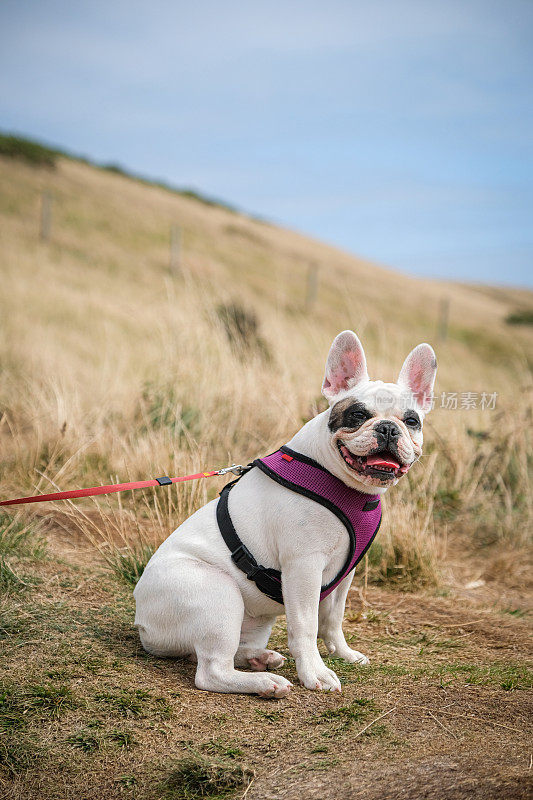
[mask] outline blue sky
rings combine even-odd
[[[529,0],[333,0],[329,2],[182,2],[131,0],[3,0],[0,6],[0,127],[42,139],[103,162],[118,162],[135,171],[216,196],[253,213],[413,274],[533,286],[533,3]]]

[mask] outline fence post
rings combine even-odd
[[[181,231],[179,226],[174,224],[171,228],[170,249],[170,272],[177,274],[180,270],[180,261],[181,239]]]
[[[51,229],[52,211],[52,197],[49,191],[46,190],[42,192],[41,199],[40,231],[40,237],[42,241],[49,241]]]
[[[446,341],[448,334],[448,327],[450,304],[450,300],[447,296],[440,299],[439,310],[438,335],[439,341]]]
[[[312,309],[316,301],[318,292],[318,264],[310,262],[307,275],[306,293],[305,310],[309,313]]]

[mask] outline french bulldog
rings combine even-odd
[[[283,486],[255,467],[242,476],[230,492],[231,519],[240,537],[259,563],[282,571],[283,606],[267,596],[236,566],[216,524],[216,499],[199,509],[165,540],[149,561],[135,589],[136,623],[144,650],[161,657],[186,657],[197,663],[195,683],[199,689],[227,693],[251,693],[266,697],[283,698],[293,686],[284,676],[271,672],[283,666],[285,657],[267,647],[273,624],[280,613],[286,613],[289,650],[294,658],[299,681],[309,690],[342,691],[337,674],[326,666],[318,650],[317,637],[322,639],[329,653],[352,663],[368,664],[366,656],[347,645],[342,629],[345,603],[353,571],[320,603],[321,586],[334,578],[345,563],[349,544],[345,526],[328,508]],[[287,444],[294,451],[312,459],[351,488],[379,496],[406,474],[422,453],[424,415],[430,410],[437,363],[431,345],[419,344],[406,358],[396,383],[369,380],[362,344],[352,331],[344,331],[334,339],[327,360],[322,390],[330,407],[306,423]]]

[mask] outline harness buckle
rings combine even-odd
[[[241,543],[238,548],[231,553],[231,558],[239,569],[244,572],[249,580],[253,580],[256,575],[260,572],[262,568],[257,563],[251,552],[247,549],[245,545]]]

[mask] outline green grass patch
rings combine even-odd
[[[305,768],[310,771],[326,771],[339,764],[339,758],[325,758],[323,759],[318,759],[309,764],[307,764]]]
[[[44,753],[44,749],[39,743],[35,736],[27,734],[23,732],[17,731],[16,735],[0,735],[0,776],[4,773],[11,775],[23,772],[31,768],[35,768],[38,764]]]
[[[520,618],[528,616],[530,612],[526,609],[506,607],[506,608],[502,609],[500,613],[505,613],[515,617]]]
[[[515,311],[511,313],[505,318],[505,322],[510,325],[533,325],[533,309],[527,308],[523,308]]]
[[[81,730],[76,733],[69,736],[66,740],[69,745],[76,749],[89,754],[101,749],[108,743],[113,745],[121,749],[130,749],[135,743],[135,737],[130,732],[118,730],[112,730],[106,733],[98,732],[98,725],[86,730]]]
[[[370,568],[369,575],[369,582],[378,585],[392,585],[396,588],[408,591],[436,583],[435,571],[432,565],[432,555],[430,550],[426,548],[419,549],[403,539],[392,534],[388,540],[376,538],[369,549],[368,558]]]
[[[373,738],[381,738],[389,736],[389,730],[388,726],[382,723],[377,723],[372,725],[362,732],[360,735],[364,737]]]
[[[136,786],[138,782],[134,775],[122,775],[114,781],[119,785],[126,788],[130,788]]]
[[[506,691],[531,689],[533,685],[533,671],[524,664],[514,663],[494,663],[486,666],[467,664],[448,664],[439,666],[436,670],[432,670],[433,674],[441,678],[459,678],[467,684],[496,686]]]
[[[0,689],[0,773],[16,774],[36,765],[42,754],[43,750],[35,735],[26,731],[33,708],[31,692],[29,698],[16,687],[4,685]]]
[[[315,723],[328,726],[320,735],[328,739],[343,735],[352,730],[356,724],[361,730],[360,736],[377,738],[389,736],[389,728],[384,724],[372,724],[372,717],[381,710],[374,700],[370,698],[356,698],[350,704],[327,710],[313,719]],[[316,747],[312,752],[324,752],[323,748]],[[368,728],[364,729],[365,724],[369,724]]]
[[[130,732],[118,730],[112,730],[104,736],[105,740],[112,743],[117,747],[121,749],[130,749],[136,742],[134,735]]]
[[[372,699],[362,698],[357,698],[348,705],[338,707],[334,709],[329,709],[320,715],[318,719],[325,720],[339,720],[350,724],[355,721],[361,721],[365,719],[370,712],[375,712],[380,710]]]
[[[45,542],[39,535],[37,526],[33,523],[24,522],[20,515],[13,516],[4,512],[0,512],[0,593],[4,594],[21,592],[38,582],[38,578],[19,572],[19,565],[22,559],[39,559],[43,557],[45,552]],[[2,637],[0,629],[0,639]]]
[[[57,687],[35,685],[24,688],[10,684],[4,684],[0,689],[0,772],[17,773],[35,766],[44,751],[34,732],[26,730],[31,722],[57,719],[70,709],[78,708],[80,704],[73,696],[69,688],[65,686]]]
[[[136,546],[130,546],[125,548],[121,548],[105,554],[105,559],[108,567],[114,576],[128,586],[134,587],[140,578],[147,564],[154,552],[154,548],[140,543]]]
[[[67,743],[73,747],[85,753],[91,753],[101,748],[102,742],[101,738],[92,733],[79,732],[81,733],[74,734],[66,738]]]
[[[459,490],[451,487],[441,487],[436,492],[434,496],[434,513],[436,518],[449,522],[456,518],[461,509],[462,499]]]
[[[518,662],[495,662],[483,665],[478,664],[453,662],[437,664],[430,662],[426,664],[414,661],[412,667],[398,664],[373,664],[353,673],[353,681],[362,685],[392,685],[398,678],[407,677],[413,681],[425,679],[431,682],[437,680],[441,686],[450,685],[459,680],[464,684],[481,685],[490,686],[508,691],[533,688],[533,672],[527,664]]]
[[[198,435],[201,427],[201,417],[200,412],[196,407],[183,404],[178,396],[174,387],[147,382],[144,385],[140,401],[139,413],[142,419],[141,431],[167,429],[177,436],[186,435]]]
[[[25,590],[30,585],[35,583],[36,580],[26,575],[24,577],[17,572],[12,566],[10,562],[2,556],[0,556],[0,593],[6,594],[12,592],[19,592]]]
[[[221,739],[214,739],[201,746],[201,750],[207,754],[219,757],[234,759],[244,755],[242,750],[234,743],[229,743]]]
[[[160,797],[166,800],[195,800],[199,798],[221,798],[226,797],[246,788],[253,777],[253,773],[249,770],[240,765],[211,761],[201,757],[194,756],[181,759],[168,768],[166,777],[159,784]]]
[[[39,534],[38,526],[34,522],[30,523],[25,522],[20,516],[14,516],[5,512],[0,512],[0,556],[7,556],[16,555],[19,557],[27,557],[36,559],[40,558],[44,555],[46,547],[46,542]]]
[[[390,612],[381,611],[369,608],[363,612],[362,616],[365,621],[369,623],[379,625],[389,622]]]
[[[35,141],[12,135],[4,135],[0,134],[0,154],[7,157],[19,159],[36,166],[44,166],[53,168],[56,164],[57,151],[47,147]]]
[[[2,687],[0,690],[0,730],[5,731],[23,727],[28,722],[24,715],[25,711],[14,691],[11,687]]]
[[[260,718],[265,720],[270,723],[275,723],[281,720],[283,712],[279,711],[264,711],[260,709],[256,709],[255,713]]]
[[[28,688],[24,691],[21,698],[21,702],[24,708],[24,713],[33,713],[42,717],[46,716],[57,720],[65,711],[78,708],[80,704],[73,695],[71,689],[65,685],[60,686],[48,685],[35,685]]]
[[[106,692],[97,694],[94,699],[97,703],[102,704],[115,713],[125,717],[142,718],[154,716],[158,718],[168,718],[171,714],[172,708],[167,699],[163,697],[154,697],[150,692],[141,689],[131,690],[124,689],[116,692]]]
[[[356,698],[350,704],[327,710],[313,719],[315,723],[328,725],[327,731],[323,732],[321,736],[330,737],[342,734],[351,729],[354,723],[361,723],[367,720],[370,714],[379,711],[378,707],[372,699],[364,698]]]

